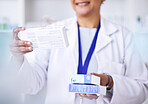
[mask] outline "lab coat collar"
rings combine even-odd
[[[97,53],[106,47],[112,40],[111,35],[113,35],[113,33],[114,33],[118,30],[116,26],[110,22],[109,22],[103,18],[101,16],[101,28],[99,33],[98,38],[96,45],[96,47],[94,53],[95,54]],[[76,63],[74,64],[78,65],[78,56],[79,58],[78,49],[78,30],[77,23],[77,19],[75,16],[70,23],[69,21],[66,27],[66,28],[69,33],[68,35],[70,35],[67,37],[71,37],[69,39],[69,44],[70,44],[69,48],[71,48],[71,49],[74,54],[74,58]],[[78,70],[74,70],[76,71]],[[74,72],[76,73],[78,72]]]
[[[101,27],[98,37],[96,45],[95,52],[96,53],[100,51],[108,45],[112,40],[111,35],[114,35],[112,34],[118,31],[118,28],[113,24],[107,20],[102,17],[101,18]],[[72,20],[74,21],[70,23],[72,24],[68,24],[68,26],[66,28],[69,30],[71,30],[74,36],[73,35],[73,40],[75,40],[74,44],[72,44],[77,46],[73,49],[76,49],[77,51],[78,47],[78,37],[77,33],[78,35],[77,27],[78,29],[77,24],[77,17],[75,16]]]
[[[104,35],[108,35],[109,36],[116,32],[117,32],[118,29],[114,24],[107,20],[102,17],[101,18],[101,30]]]
[[[101,18],[101,30],[103,34],[104,32],[104,35],[109,35],[110,36],[111,35],[118,30],[116,26],[107,20],[102,17]],[[77,17],[76,16],[70,19],[74,20],[71,22],[71,23],[66,26],[65,26],[67,30],[71,29],[75,29],[71,27],[78,25],[77,24]],[[77,28],[76,26],[75,28]]]
[[[95,52],[96,53],[100,51],[106,47],[108,45],[110,45],[108,44],[112,42],[111,34],[112,35],[114,35],[112,34],[118,31],[118,30],[116,26],[110,22],[101,17],[101,27],[98,37],[96,45]]]

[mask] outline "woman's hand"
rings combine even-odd
[[[20,31],[24,31],[26,29],[24,27],[20,27],[13,30],[13,35],[12,40],[10,44],[10,50],[12,53],[15,59],[20,60],[18,61],[23,60],[23,55],[26,53],[32,52],[33,50],[32,45],[31,47],[32,43],[28,41],[24,41],[19,39],[18,34]]]
[[[95,94],[88,94],[80,93],[76,93],[75,96],[79,96],[87,98],[91,100],[96,99],[97,99],[98,97],[100,97]]]
[[[100,85],[102,86],[106,86],[109,82],[109,76],[105,74],[100,74],[92,73],[90,74],[96,76],[100,77]],[[96,98],[100,97],[95,94],[88,94],[76,93],[76,96],[79,96],[87,98],[91,100],[94,99],[98,99]],[[113,80],[111,86],[109,89],[111,89],[113,86]]]
[[[92,73],[90,74],[96,76],[100,77],[100,85],[105,86],[108,84],[109,80],[109,79],[108,75],[104,74],[100,74]]]

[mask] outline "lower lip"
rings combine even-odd
[[[86,3],[83,5],[77,5],[75,6],[83,7],[87,6],[91,3]]]

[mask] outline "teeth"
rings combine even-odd
[[[89,4],[89,2],[85,2],[87,3],[78,3],[79,6],[86,6],[84,5]]]
[[[80,3],[77,5],[83,6],[87,4],[88,3]]]

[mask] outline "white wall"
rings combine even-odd
[[[126,20],[124,20],[124,25],[130,29],[133,30],[135,28],[137,21],[138,16],[143,17],[147,15],[148,15],[148,0],[105,0],[107,1],[103,4],[105,5],[102,5],[102,9],[101,14],[106,17],[114,17],[114,19],[123,19],[118,17],[122,17]]]
[[[18,8],[18,4],[17,0],[0,0],[0,17],[5,17],[9,18],[9,21],[13,23],[18,23],[18,21],[16,21],[20,18],[17,16],[19,16],[18,12],[19,12]]]
[[[57,20],[66,19],[64,18],[72,17],[74,15],[74,11],[72,9],[70,2],[70,0],[27,0],[26,7],[26,19],[27,23],[29,21],[39,21],[44,17],[42,16],[49,15],[49,17],[54,19]]]
[[[75,13],[74,12],[71,6],[70,1],[71,0],[0,0],[0,16],[3,16],[10,17],[10,22],[21,24],[23,24],[23,22],[27,23],[29,22],[38,21],[38,22],[42,20],[43,17],[47,15],[51,18],[56,20],[60,20],[66,18],[74,16]],[[118,17],[124,17],[126,20],[124,24],[130,28],[133,28],[134,25],[135,27],[136,19],[139,16],[143,16],[147,14],[148,14],[148,0],[106,0],[106,2],[102,5],[101,14],[106,17],[111,17],[114,19],[122,19]],[[26,5],[24,9],[25,9],[24,15],[23,14],[22,10],[19,9],[22,9],[19,2],[24,2],[22,1],[26,1],[25,3]],[[24,22],[22,17],[25,16],[24,18]],[[23,6],[23,3],[22,4]]]
[[[114,15],[120,16],[124,16],[125,14],[125,0],[107,0],[103,3],[105,4],[102,4],[101,14],[105,16],[116,16]]]

